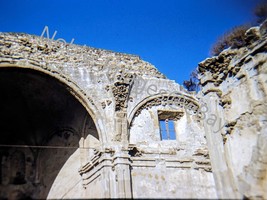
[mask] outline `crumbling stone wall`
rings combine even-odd
[[[200,77],[200,81],[202,88],[199,97],[203,103],[207,104],[208,111],[205,111],[207,118],[212,119],[214,123],[206,120],[204,126],[208,143],[213,171],[214,172],[217,191],[220,198],[261,198],[266,199],[267,190],[267,117],[266,113],[267,109],[267,41],[266,28],[267,20],[260,27],[253,27],[246,32],[247,46],[237,49],[229,49],[225,50],[217,56],[207,59],[199,64]]]
[[[69,93],[74,96],[87,112],[90,117],[78,117],[74,119],[82,126],[70,128],[77,130],[79,137],[72,140],[78,147],[63,164],[63,168],[59,170],[51,188],[44,190],[47,198],[111,198],[166,197],[175,198],[179,197],[194,198],[217,198],[209,154],[204,134],[203,123],[199,118],[198,113],[200,105],[194,94],[186,91],[175,82],[167,79],[150,64],[135,56],[97,49],[72,45],[24,34],[0,33],[0,71],[5,68],[13,68],[28,69],[40,72],[55,79],[58,83],[62,84]],[[175,120],[176,138],[171,141],[160,140],[159,123],[159,116],[163,116],[162,112],[178,114],[171,116]],[[46,150],[51,153],[43,153],[41,157],[44,164],[40,164],[41,179],[46,183],[45,171],[52,173],[56,157],[53,150]],[[75,116],[83,115],[75,110],[71,110]],[[50,163],[45,161],[51,156]],[[57,142],[57,136],[51,143]],[[85,132],[89,134],[85,138]],[[32,86],[28,90],[33,90]]]
[[[199,106],[196,99],[187,94],[180,94],[176,92],[171,93],[163,93],[149,96],[139,103],[135,110],[134,115],[130,116],[130,126],[129,139],[130,145],[136,150],[135,154],[131,156],[132,164],[132,168],[131,172],[132,178],[133,198],[151,198],[155,197],[164,198],[216,198],[217,194],[214,186],[214,182],[206,141],[204,137],[204,132],[203,125],[197,114]],[[174,119],[174,125],[176,136],[175,140],[162,140],[160,131],[159,118],[164,113],[170,119]],[[176,113],[173,117],[172,113]]]
[[[191,198],[266,198],[267,179],[266,175],[267,151],[266,99],[267,93],[267,57],[266,22],[259,27],[254,27],[247,31],[247,46],[237,49],[227,49],[217,56],[207,59],[199,64],[201,90],[198,94],[187,92],[175,82],[167,79],[155,67],[136,56],[63,43],[24,34],[0,33],[0,73],[4,69],[28,69],[48,76],[55,80],[55,86],[59,84],[63,85],[67,94],[77,99],[77,109],[70,109],[75,119],[68,121],[65,113],[69,113],[65,104],[59,104],[63,107],[62,116],[53,122],[51,133],[58,133],[57,130],[63,130],[61,134],[56,134],[47,141],[47,145],[58,143],[75,147],[73,151],[63,153],[66,160],[60,160],[60,154],[55,155],[53,150],[43,151],[40,155],[38,172],[40,180],[51,183],[50,188],[42,189],[39,183],[30,176],[26,178],[22,176],[30,173],[28,164],[35,158],[30,156],[30,148],[20,151],[9,149],[8,154],[1,153],[2,164],[1,169],[1,196],[8,188],[17,187],[19,192],[35,190],[35,195],[27,195],[34,198],[39,196],[36,187],[45,198],[144,198],[148,197]],[[162,140],[159,120],[165,116],[174,121],[175,140]],[[63,139],[65,130],[55,126],[58,121],[70,125],[76,136]],[[20,89],[34,92],[34,86],[25,87],[19,82],[14,84],[21,85]],[[7,181],[5,173],[10,169],[13,182]],[[51,95],[42,95],[39,102],[46,102],[46,96],[58,96],[51,91]],[[53,180],[48,180],[45,176],[46,172],[55,175]],[[54,168],[58,158],[61,166],[55,174]],[[8,162],[19,171],[18,178],[13,171]],[[32,94],[23,100],[32,103]],[[45,138],[47,129],[39,131]],[[0,77],[4,86],[8,80]],[[17,108],[21,107],[21,102],[13,100],[17,102]],[[26,138],[30,139],[32,135],[25,134]],[[21,183],[15,187],[14,182]],[[7,96],[10,91],[4,91]]]

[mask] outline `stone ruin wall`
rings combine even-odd
[[[40,193],[45,187],[45,183],[40,180],[39,185],[28,188],[23,185],[13,185],[8,182],[1,186],[3,191],[23,191],[33,198],[121,198],[129,197],[140,198],[168,197],[201,198],[208,197],[213,198],[217,197],[207,145],[204,136],[204,129],[196,114],[199,104],[193,93],[189,93],[173,81],[166,79],[155,67],[135,56],[63,43],[24,34],[0,33],[0,66],[4,68],[14,68],[29,69],[40,72],[54,78],[64,84],[67,89],[84,107],[90,116],[84,119],[79,115],[77,119],[84,123],[74,123],[71,128],[77,132],[78,138],[72,140],[79,148],[69,156],[68,160],[62,160],[64,164],[56,177],[46,174],[46,181],[53,183],[45,195]],[[178,133],[175,141],[161,141],[160,137],[158,116],[159,112],[173,113],[174,110],[177,114],[175,118],[175,128]],[[38,159],[44,162],[48,157],[51,162],[42,169],[43,163],[38,163],[41,171],[53,172],[54,166],[58,161],[60,154],[55,158],[54,151],[47,151]],[[60,139],[56,139],[47,144],[53,144]],[[87,128],[94,124],[94,129]],[[92,131],[98,133],[92,135]]]
[[[70,94],[74,96],[86,111],[79,111],[80,107],[75,108],[79,112],[86,112],[88,116],[77,115],[75,123],[69,123],[77,136],[68,138],[77,148],[74,152],[64,153],[69,159],[59,161],[64,163],[56,176],[45,174],[53,184],[47,193],[41,196],[35,187],[28,189],[23,185],[12,185],[7,181],[0,186],[2,192],[8,188],[12,191],[23,190],[34,198],[161,198],[226,198],[259,197],[266,198],[266,151],[266,80],[266,29],[262,26],[250,29],[247,33],[248,46],[235,50],[226,50],[216,57],[210,58],[199,64],[202,89],[197,95],[186,91],[173,81],[167,79],[150,64],[135,56],[75,45],[71,45],[25,34],[0,33],[0,68],[13,68],[30,69],[47,75],[66,86]],[[159,116],[163,114],[175,119],[176,140],[160,140]],[[41,162],[38,167],[42,170],[53,171],[59,155],[53,159],[54,151],[48,151],[39,159],[44,161],[49,157],[51,162],[43,170]],[[67,142],[57,137],[48,144],[60,141],[64,144]]]
[[[266,199],[267,189],[267,84],[267,28],[267,20],[259,27],[253,27],[246,32],[247,46],[237,49],[229,49],[225,50],[217,56],[207,59],[199,64],[199,68],[202,88],[199,94],[200,102],[208,104],[207,118],[204,126],[208,143],[213,171],[217,188],[218,196],[224,198],[255,198]],[[208,118],[215,120],[217,122],[207,121]]]

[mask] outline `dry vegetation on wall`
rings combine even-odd
[[[223,50],[229,48],[229,47],[234,48],[238,48],[242,47],[246,45],[246,41],[245,32],[251,27],[248,25],[242,25],[233,28],[218,39],[216,43],[212,46],[211,51],[211,55],[215,56],[220,54]]]
[[[225,49],[229,48],[229,47],[233,49],[242,47],[246,45],[246,39],[245,32],[252,26],[261,24],[267,17],[267,3],[261,3],[254,8],[253,12],[256,18],[256,23],[247,24],[243,25],[237,26],[233,28],[220,37],[218,39],[211,48],[211,56],[215,56],[219,54]]]
[[[254,14],[257,18],[257,23],[259,24],[263,22],[267,17],[267,3],[264,3],[260,4],[257,6],[256,7],[254,10]]]
[[[215,56],[219,55],[222,51],[228,48],[236,49],[234,48],[240,48],[247,45],[250,40],[248,35],[245,34],[248,29],[252,26],[261,24],[262,23],[266,20],[267,20],[267,3],[264,2],[256,6],[253,11],[254,15],[256,19],[254,23],[237,26],[228,31],[220,37],[218,39],[212,46],[210,52],[211,56]],[[189,91],[197,91],[199,90],[199,86],[198,71],[196,68],[190,75],[190,79],[183,82],[183,86]]]

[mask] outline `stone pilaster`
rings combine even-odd
[[[219,198],[225,198],[229,199],[236,198],[241,198],[236,189],[235,190],[235,185],[233,181],[233,176],[227,165],[227,159],[225,153],[223,138],[221,133],[222,129],[221,128],[224,124],[224,118],[220,111],[218,107],[219,105],[219,98],[217,92],[211,92],[205,95],[205,102],[208,106],[208,112],[203,120],[204,120],[204,127],[208,145],[209,149],[210,156],[212,168],[214,175],[217,192]],[[216,116],[216,123],[212,124],[208,122],[210,116]]]
[[[129,158],[128,151],[124,150],[118,152],[114,155],[113,164],[113,168],[115,172],[115,174],[116,180],[115,178],[116,184],[116,188],[117,194],[116,198],[132,198],[131,179],[131,175],[130,170],[131,164]]]

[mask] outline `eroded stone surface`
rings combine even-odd
[[[267,56],[266,52],[267,48],[267,38],[265,29],[267,21],[259,27],[254,27],[247,31],[247,36],[250,41],[248,45],[242,48],[234,50],[229,49],[224,51],[219,55],[208,59],[199,64],[199,68],[201,72],[201,76],[202,94],[199,93],[201,101],[206,102],[209,106],[208,116],[215,115],[221,122],[220,129],[215,131],[208,124],[205,128],[208,141],[212,165],[216,178],[215,180],[219,197],[226,198],[241,198],[245,197],[255,199],[260,198],[267,199],[266,170],[267,170],[266,159],[267,154],[265,149],[267,144],[266,135],[267,118],[266,114],[267,106],[267,70]],[[214,142],[218,143],[215,146]]]
[[[265,25],[247,31],[247,46],[239,49],[223,51],[220,55],[207,59],[199,64],[200,80],[203,89],[197,94],[185,91],[181,86],[162,75],[155,67],[136,56],[63,43],[25,34],[0,33],[0,87],[3,95],[0,101],[2,110],[0,114],[2,131],[0,154],[2,164],[0,172],[0,196],[4,198],[121,198],[267,198],[266,162],[267,156],[266,126],[267,62]]]

